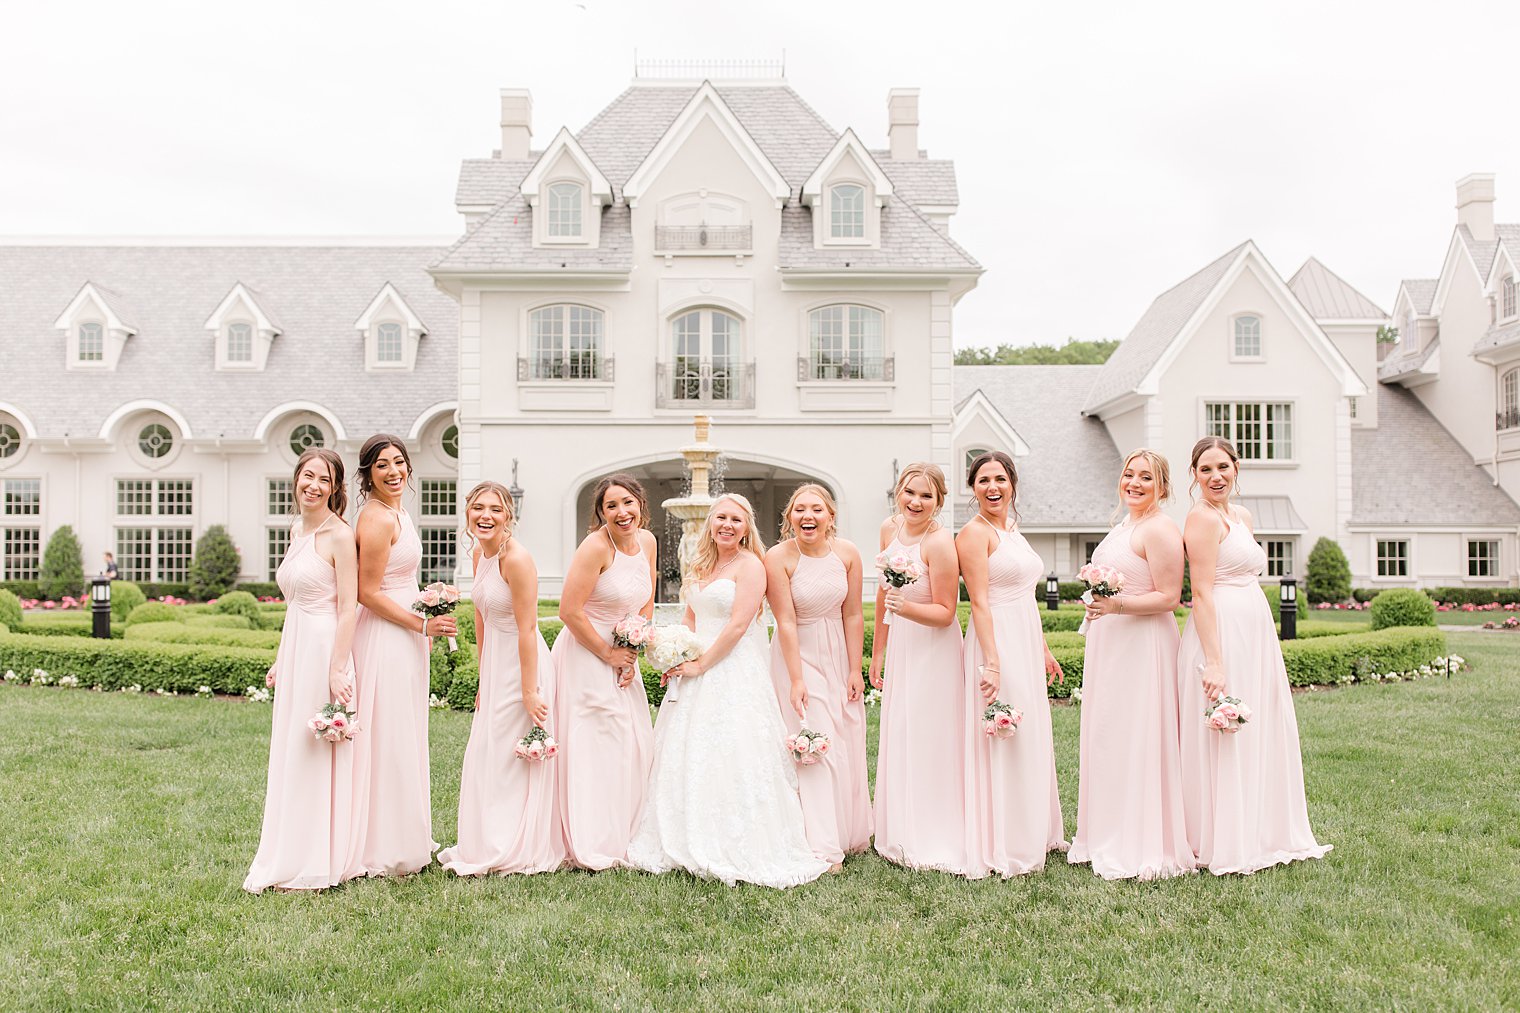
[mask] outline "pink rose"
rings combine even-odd
[[[333,715],[330,721],[331,726],[340,730],[346,729],[347,725],[347,718],[344,712],[340,711]]]
[[[536,760],[542,757],[545,748],[542,740],[535,740],[527,746],[527,757],[531,760]]]
[[[343,737],[342,730],[335,727],[330,727],[324,734],[324,739],[331,743],[336,743],[342,741]]]
[[[452,585],[444,585],[441,589],[441,594],[443,602],[450,604],[457,604],[460,599],[460,593],[456,587]]]
[[[514,753],[517,758],[522,759],[527,759],[527,747],[522,742],[518,742],[514,748]]]
[[[1243,723],[1247,721],[1252,715],[1251,709],[1246,704],[1242,703],[1237,706],[1237,716],[1239,721]]]
[[[551,737],[543,741],[545,746],[544,754],[544,758],[551,758],[558,754],[559,748],[558,742]]]
[[[1222,703],[1217,707],[1216,714],[1221,714],[1227,719],[1232,721],[1238,718],[1239,714],[1234,705],[1227,703]]]
[[[1230,719],[1226,717],[1217,710],[1208,718],[1208,724],[1210,727],[1221,731],[1227,729],[1230,724]]]
[[[997,729],[994,723],[990,722],[984,725],[984,731],[987,736],[991,737],[997,735]]]
[[[439,592],[430,588],[424,590],[419,594],[418,603],[427,608],[434,608],[439,604],[440,600]]]
[[[888,564],[890,556],[884,549],[883,551],[877,554],[874,561],[874,565],[879,569],[885,568]]]
[[[823,737],[814,737],[809,744],[809,751],[821,756],[827,753],[831,744],[828,739]]]
[[[1014,724],[1011,714],[1007,713],[999,712],[994,719],[995,726],[1000,729],[1012,728]]]
[[[308,720],[307,725],[309,730],[316,734],[320,734],[325,729],[326,725],[320,717],[314,717]]]

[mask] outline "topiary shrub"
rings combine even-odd
[[[112,622],[123,623],[134,609],[147,601],[146,596],[135,582],[123,580],[111,581],[111,602]]]
[[[126,625],[130,627],[139,623],[158,622],[175,622],[180,619],[181,614],[176,607],[159,602],[148,602],[137,606],[130,611],[126,619]]]
[[[1322,537],[1317,540],[1308,557],[1305,593],[1310,604],[1342,602],[1350,598],[1352,592],[1350,567],[1347,558],[1337,542],[1327,537]]]
[[[16,594],[8,590],[0,589],[0,630],[20,631],[23,618],[22,610],[19,599]]]
[[[61,599],[64,595],[78,597],[83,594],[84,580],[82,557],[80,544],[70,525],[64,525],[55,530],[46,547],[39,575],[39,588],[43,597],[49,599]]]
[[[1394,588],[1383,591],[1373,598],[1370,607],[1373,631],[1394,627],[1436,626],[1434,605],[1431,599],[1418,590],[1407,588]]]
[[[256,598],[246,591],[231,591],[222,595],[217,601],[214,607],[214,613],[221,615],[235,615],[247,618],[253,628],[258,629],[262,622],[263,612]]]
[[[226,593],[237,581],[239,572],[243,567],[243,560],[226,529],[219,524],[212,524],[195,544],[195,559],[190,562],[190,597],[195,598],[215,598]]]

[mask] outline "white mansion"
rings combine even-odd
[[[951,516],[964,518],[963,464],[982,447],[1008,448],[1019,462],[1022,524],[1052,570],[1068,580],[1111,522],[1120,452],[1142,444],[1161,448],[1183,474],[1189,446],[1205,431],[1231,436],[1247,458],[1243,489],[1276,572],[1300,572],[1309,545],[1326,534],[1345,546],[1358,584],[1514,584],[1520,528],[1520,330],[1514,292],[1520,226],[1494,226],[1490,176],[1462,183],[1460,221],[1438,281],[1404,283],[1390,317],[1313,259],[1286,282],[1248,241],[1160,296],[1105,366],[952,367],[952,311],[982,270],[950,236],[958,199],[953,165],[918,148],[916,91],[889,93],[887,148],[868,148],[853,130],[836,131],[782,81],[637,81],[578,132],[563,129],[534,149],[529,94],[503,91],[500,151],[463,162],[455,199],[464,233],[453,245],[309,242],[0,243],[0,524],[5,542],[0,580],[34,579],[48,534],[73,524],[92,564],[111,549],[129,578],[182,581],[194,541],[208,525],[225,524],[241,549],[247,580],[269,580],[287,541],[294,455],[314,442],[354,453],[371,432],[394,432],[410,441],[428,577],[469,569],[458,547],[460,493],[487,476],[522,489],[520,536],[536,553],[544,594],[555,594],[590,514],[590,485],[614,469],[641,476],[656,506],[655,530],[669,538],[658,502],[681,491],[679,458],[695,412],[711,414],[729,488],[745,492],[770,526],[793,484],[817,479],[836,492],[845,536],[872,546],[897,465],[924,458],[943,465],[955,488]],[[1397,325],[1400,343],[1384,356],[1378,332]]]

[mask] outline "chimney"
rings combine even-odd
[[[1467,226],[1476,240],[1482,242],[1490,242],[1495,239],[1494,208],[1495,178],[1494,174],[1471,174],[1456,182],[1458,224]]]
[[[919,159],[918,128],[918,104],[919,88],[900,88],[888,90],[889,119],[888,134],[891,159],[904,161]]]
[[[530,91],[523,89],[501,89],[501,145],[499,157],[503,160],[522,161],[529,158],[531,134],[532,104]]]

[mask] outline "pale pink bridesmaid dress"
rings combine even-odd
[[[565,859],[563,831],[559,815],[556,775],[560,758],[532,761],[517,759],[513,748],[534,724],[523,705],[519,638],[524,635],[517,626],[510,587],[501,574],[497,557],[482,557],[472,591],[473,605],[481,614],[480,702],[473,719],[461,777],[457,845],[438,853],[439,864],[460,875],[535,873],[557,870]],[[536,640],[538,689],[553,714],[556,674],[549,650],[536,626],[526,634]],[[552,720],[546,729],[558,738]]]
[[[614,669],[582,646],[567,628],[556,637],[552,653],[557,672],[556,736],[561,744],[561,754],[551,762],[559,764],[559,795],[569,861],[576,866],[596,870],[624,865],[629,843],[637,827],[653,755],[653,728],[645,686],[637,673],[627,687],[619,688]],[[644,607],[652,592],[648,558],[642,550],[627,556],[614,548],[612,564],[599,577],[583,610],[597,632],[610,644],[613,625]]]
[[[820,763],[797,768],[806,837],[816,856],[836,865],[847,855],[869,848],[872,829],[866,750],[866,720],[863,700],[848,701],[848,680],[852,671],[860,673],[860,659],[848,656],[841,609],[849,586],[844,563],[832,551],[819,559],[800,553],[790,586],[796,617],[802,674],[810,697],[805,722],[800,721],[790,701],[791,681],[778,636],[770,644],[771,672],[787,733],[796,732],[802,724],[829,735],[832,747]]]
[[[1278,864],[1323,856],[1332,846],[1317,843],[1308,818],[1296,716],[1270,609],[1257,583],[1267,558],[1244,524],[1233,522],[1218,548],[1214,595],[1226,695],[1239,697],[1253,712],[1249,722],[1237,732],[1225,733],[1206,728],[1203,716],[1208,706],[1198,671],[1205,658],[1194,626],[1196,613],[1188,619],[1179,652],[1180,716],[1183,798],[1188,840],[1200,864],[1216,874],[1253,872]]]
[[[271,887],[289,890],[321,889],[341,882],[350,838],[353,744],[319,742],[305,723],[331,700],[328,674],[338,624],[336,571],[315,549],[316,532],[294,537],[275,575],[287,605],[277,658],[265,808],[259,848],[242,887],[256,893]]]
[[[1159,879],[1194,871],[1196,862],[1187,838],[1182,802],[1182,784],[1177,705],[1177,658],[1179,638],[1175,616],[1168,612],[1146,615],[1111,613],[1088,624],[1082,682],[1079,783],[1077,830],[1067,859],[1072,863],[1091,863],[1094,872],[1106,879]],[[1132,547],[1135,529],[1128,521],[1111,530],[1093,553],[1092,563],[1117,569],[1123,574],[1125,596],[1155,591],[1150,566]]]
[[[999,543],[988,559],[988,597],[1000,670],[999,699],[1022,713],[1022,723],[1011,737],[1000,739],[984,735],[982,718],[986,703],[980,689],[979,667],[985,661],[973,618],[966,634],[962,673],[964,688],[961,720],[965,735],[966,765],[965,797],[968,876],[999,875],[1005,878],[1043,869],[1048,851],[1066,849],[1054,759],[1052,726],[1046,681],[1043,634],[1034,587],[1043,572],[1043,562],[1020,532],[998,531]]]
[[[357,683],[359,732],[354,741],[354,836],[346,875],[407,875],[428,866],[438,845],[432,838],[428,725],[429,668],[428,641],[419,632],[395,624],[359,606],[353,651]],[[382,577],[381,592],[408,611],[417,599],[421,543],[409,514],[393,510],[399,530]]]
[[[922,625],[900,615],[892,615],[886,647],[875,796],[876,850],[883,858],[906,867],[962,874],[966,871],[965,808],[966,701],[961,671],[962,636],[958,621],[939,628]],[[901,590],[906,601],[919,604],[933,601],[931,580],[918,545],[906,546],[895,538],[887,550],[907,552],[926,574]]]

